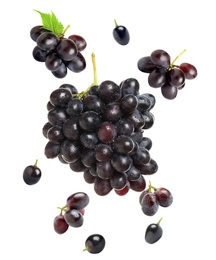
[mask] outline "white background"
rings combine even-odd
[[[1,143],[0,222],[1,254],[5,260],[18,259],[28,260],[51,259],[120,259],[136,257],[143,259],[193,259],[200,258],[211,259],[214,253],[215,213],[215,149],[216,145],[215,134],[215,45],[215,10],[213,6],[214,1],[159,1],[95,1],[65,1],[49,0],[25,1],[6,1],[1,11],[1,103]],[[164,186],[173,193],[174,203],[168,208],[160,208],[155,216],[149,217],[142,214],[138,200],[140,194],[131,190],[125,197],[119,197],[113,192],[103,198],[95,194],[92,185],[85,183],[81,173],[73,173],[67,165],[61,164],[57,159],[51,160],[46,159],[43,151],[47,141],[42,135],[42,128],[47,120],[46,104],[52,91],[64,83],[73,84],[81,91],[87,88],[93,81],[91,58],[92,51],[96,54],[96,59],[99,82],[109,79],[119,83],[126,78],[133,77],[140,82],[141,92],[155,95],[157,102],[152,112],[155,117],[155,125],[150,129],[145,131],[145,135],[152,139],[153,146],[149,153],[158,162],[159,170],[155,175],[146,177],[147,184],[150,179],[155,187]],[[70,23],[70,27],[65,36],[78,33],[85,38],[88,44],[83,53],[87,62],[86,70],[79,74],[70,72],[65,79],[54,78],[44,65],[34,60],[31,53],[35,45],[28,35],[32,27],[41,23],[40,15],[32,9],[47,13],[53,11],[65,27]],[[187,53],[180,57],[177,63],[188,62],[196,66],[198,73],[197,79],[186,82],[185,88],[180,91],[176,99],[171,101],[162,97],[159,89],[150,88],[147,83],[147,74],[139,72],[136,65],[139,58],[149,55],[152,51],[159,48],[167,51],[173,59],[185,48]],[[90,197],[90,202],[86,209],[84,225],[77,229],[71,228],[63,235],[56,234],[53,229],[53,219],[59,212],[56,207],[64,205],[67,197],[77,191],[86,191]],[[100,233],[106,238],[106,247],[100,254],[94,255],[82,251],[86,237],[94,233]],[[34,163],[38,158],[43,177],[37,185],[29,186],[23,182],[22,173],[26,166]],[[161,224],[164,232],[162,239],[153,245],[147,244],[144,239],[145,228],[151,223],[156,222],[163,216]],[[114,20],[128,28],[131,38],[130,43],[126,46],[119,46],[113,39]]]

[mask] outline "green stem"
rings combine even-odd
[[[64,30],[60,35],[58,35],[59,40],[60,39],[64,38],[65,35],[67,30],[70,28],[70,25],[67,25],[67,26]]]
[[[119,27],[118,26],[116,19],[114,19],[115,27]]]
[[[157,225],[160,225],[160,221],[161,222],[163,218],[159,218],[161,219],[157,222]]]
[[[60,209],[60,215],[62,215],[63,210],[65,212],[67,208],[67,205],[66,205],[62,207],[58,207],[56,208]]]
[[[176,57],[173,61],[169,67],[171,68],[175,66],[175,64],[174,64],[179,57],[183,55],[186,51],[186,49],[184,49],[180,54],[176,56]]]
[[[87,247],[83,249],[83,253],[85,251],[88,251],[89,247]]]
[[[38,161],[38,159],[36,159],[34,166],[37,167]]]

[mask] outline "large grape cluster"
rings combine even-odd
[[[119,195],[124,195],[131,189],[135,191],[143,191],[147,185],[144,176],[153,174],[157,172],[158,166],[155,160],[151,158],[149,150],[151,149],[152,143],[151,139],[143,135],[144,130],[151,128],[154,123],[154,117],[151,111],[155,104],[155,97],[151,94],[147,93],[143,94],[139,94],[139,82],[134,78],[129,78],[118,84],[109,80],[105,80],[101,84],[92,86],[86,91],[79,93],[73,85],[67,84],[63,84],[51,93],[47,104],[48,116],[48,121],[44,125],[42,130],[43,134],[48,140],[44,150],[46,158],[58,158],[63,164],[68,164],[72,171],[77,172],[83,172],[83,177],[86,182],[93,184],[96,193],[102,196],[108,194],[112,189]]]
[[[63,36],[58,36],[52,32],[46,29],[42,25],[38,25],[33,27],[30,31],[30,36],[33,41],[36,42],[36,46],[33,49],[32,53],[33,57],[36,61],[45,63],[46,68],[57,78],[63,78],[67,75],[68,69],[73,72],[77,73],[83,71],[86,67],[86,61],[84,57],[81,52],[85,49],[87,44],[85,40],[82,36],[78,35],[70,35],[67,39]]]
[[[177,97],[178,91],[184,88],[187,79],[194,79],[197,75],[197,71],[196,67],[189,63],[185,62],[175,66],[175,62],[177,59],[185,50],[181,54],[176,57],[171,64],[171,58],[169,54],[165,51],[161,49],[158,49],[154,51],[148,56],[145,56],[140,58],[137,63],[137,67],[141,72],[148,73],[148,83],[151,87],[156,88],[160,88],[163,96],[167,99],[171,100]]]

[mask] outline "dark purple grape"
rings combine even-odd
[[[100,177],[96,177],[94,183],[94,191],[95,191],[97,195],[104,196],[110,193],[113,188],[112,187],[110,183],[110,180],[109,179],[105,180],[106,179],[101,179]]]
[[[120,105],[122,110],[124,114],[130,114],[137,108],[138,104],[138,99],[135,95],[131,94],[125,94],[127,95],[123,96],[120,102]]]
[[[62,61],[60,57],[55,52],[53,53],[47,54],[45,62],[45,65],[48,70],[53,71],[57,70],[62,63]]]
[[[79,125],[78,118],[74,117],[71,117],[69,118],[64,122],[62,127],[62,131],[65,137],[70,140],[78,140],[80,136],[81,132],[80,126]]]
[[[184,72],[180,69],[176,67],[173,68],[169,70],[168,69],[167,76],[167,80],[169,83],[171,85],[175,87],[181,87],[185,82],[185,76]]]
[[[102,121],[100,116],[99,115],[99,114],[93,111],[86,111],[82,113],[79,118],[79,125],[83,130],[91,132],[97,130],[99,126],[100,126]]]
[[[120,106],[118,102],[114,102],[107,104],[105,108],[102,116],[104,121],[108,121],[115,122],[121,119],[122,115],[122,111]]]
[[[151,175],[157,172],[158,168],[158,165],[155,160],[151,158],[148,162],[142,165],[136,165],[137,167],[141,172],[141,174],[146,175]]]
[[[69,226],[76,227],[74,228],[80,227],[82,226],[84,222],[84,218],[82,214],[79,210],[75,209],[69,209],[64,213],[64,217],[66,222]]]
[[[161,92],[163,96],[167,99],[172,100],[176,98],[178,93],[178,87],[170,85],[167,81],[161,88]]]
[[[138,95],[138,104],[137,109],[142,113],[146,111],[151,109],[151,100],[145,95],[147,94],[140,94],[142,95]]]
[[[61,152],[61,148],[60,144],[57,144],[50,141],[48,141],[44,149],[44,153],[47,158],[50,159],[56,158],[60,153]]]
[[[135,109],[131,114],[126,117],[130,120],[131,120],[135,128],[136,129],[140,129],[144,127],[145,123],[144,117],[142,115],[138,109]]]
[[[86,40],[81,36],[79,35],[77,35],[73,34],[75,35],[71,35],[67,38],[74,41],[77,47],[78,51],[80,51],[80,52],[84,50],[86,48],[87,44]]]
[[[135,181],[138,180],[141,175],[141,173],[139,169],[137,169],[133,164],[130,169],[125,173],[127,177],[127,180],[131,181]]]
[[[74,98],[70,100],[67,105],[66,112],[68,115],[72,117],[80,115],[83,111],[83,101],[81,99],[77,98]]]
[[[114,153],[111,160],[112,165],[115,170],[119,172],[127,172],[130,168],[131,167],[133,162],[131,157],[127,154]]]
[[[38,183],[41,178],[42,174],[41,170],[37,165],[38,161],[37,159],[34,165],[30,165],[25,168],[23,172],[23,179],[25,183],[29,185],[33,185],[37,183]]]
[[[155,66],[166,68],[170,66],[170,56],[166,51],[159,49],[154,51],[153,51],[150,56],[150,58],[153,64],[157,65]]]
[[[45,51],[49,51],[55,48],[59,42],[59,40],[57,36],[53,33],[48,31],[49,32],[44,32],[38,37],[36,43],[37,41],[37,46],[41,49]]]
[[[89,169],[85,170],[83,173],[83,177],[86,183],[91,184],[93,184],[95,180],[95,177],[91,175],[93,174],[90,174]]]
[[[77,210],[85,208],[89,203],[90,200],[88,194],[84,192],[77,192],[72,194],[67,198],[66,202],[68,210],[69,209],[77,209]]]
[[[80,138],[80,143],[85,147],[90,149],[94,149],[99,141],[96,133],[94,132],[82,132],[79,138]]]
[[[146,183],[145,179],[143,175],[139,175],[141,176],[136,180],[130,181],[130,188],[135,191],[138,192],[139,192],[143,191],[146,187]]]
[[[148,193],[144,195],[141,201],[141,208],[144,214],[148,216],[152,216],[156,214],[158,210],[159,206],[159,203],[157,197],[154,193],[150,192],[148,192]]]
[[[82,101],[83,103],[83,107],[84,111],[93,111],[99,114],[103,113],[104,109],[105,109],[105,105],[103,101],[96,95],[89,95],[85,97],[84,97]]]
[[[59,86],[61,87],[58,88],[62,88],[66,89],[70,91],[72,95],[74,94],[78,94],[78,91],[76,87],[70,84],[66,83]]]
[[[125,173],[115,172],[110,179],[110,183],[113,189],[117,190],[121,190],[122,189],[126,186],[127,182],[127,175]]]
[[[54,108],[48,111],[48,119],[51,124],[54,125],[62,126],[67,119],[68,117],[65,112],[65,109],[63,108],[58,107],[54,107]]]
[[[171,192],[167,189],[162,187],[158,188],[154,192],[156,196],[158,200],[160,206],[165,207],[166,207],[170,206],[173,202],[173,196]]]
[[[39,62],[45,62],[46,60],[47,55],[47,51],[42,50],[37,46],[35,46],[32,52],[32,55],[35,60]]]
[[[117,136],[114,140],[113,146],[113,150],[118,153],[127,154],[131,152],[133,150],[134,146],[134,141],[128,136],[124,135],[121,135]]]
[[[139,146],[144,148],[148,150],[149,151],[151,149],[152,145],[152,140],[151,139],[147,137],[143,137],[141,143],[140,141]]]
[[[154,118],[153,114],[149,111],[146,111],[142,113],[142,115],[144,118],[145,123],[143,127],[143,129],[148,129],[152,127],[154,123]]]
[[[65,233],[68,229],[69,226],[65,220],[64,216],[63,215],[59,215],[55,217],[54,220],[54,224],[53,222],[54,229],[56,233],[61,234]]]
[[[108,161],[101,162],[97,162],[96,164],[96,168],[97,174],[101,179],[106,180],[111,178],[115,172],[115,171],[110,161],[111,160],[106,160]]]
[[[49,31],[46,29],[41,25],[36,25],[38,26],[34,26],[30,31],[30,36],[32,40],[36,42],[38,37],[42,34],[42,33],[47,32]]]
[[[125,26],[121,25],[118,25],[115,19],[115,28],[113,30],[113,36],[116,42],[121,45],[127,45],[129,43],[130,39],[130,35],[128,30]]]
[[[152,244],[156,242],[162,237],[163,233],[163,231],[161,227],[158,223],[153,223],[149,225],[146,230],[145,235],[145,241],[150,244]]]
[[[128,94],[132,94],[136,96],[139,95],[139,88],[140,86],[138,80],[134,78],[129,78],[127,79],[122,82],[121,81],[120,87],[122,95],[123,96],[127,95]]]
[[[149,93],[145,93],[144,95],[150,100],[151,104],[150,108],[148,109],[150,110],[155,106],[156,100],[155,96]]]
[[[50,72],[57,78],[62,78],[66,77],[67,73],[67,68],[66,66],[62,61],[61,65],[55,70]]]
[[[99,234],[94,234],[92,235],[91,235],[86,239],[85,244],[85,249],[84,247],[83,251],[88,251],[90,253],[95,254],[99,253],[104,249],[105,245],[105,240],[103,236]]]
[[[149,162],[151,158],[150,155],[149,151],[146,149],[142,147],[139,147],[136,152],[136,153],[132,155],[132,160],[133,158],[134,165],[144,165]]]
[[[167,78],[167,73],[166,69],[162,68],[157,68],[151,72],[148,77],[148,83],[151,87],[155,88],[159,88],[163,86],[166,82]]]
[[[109,160],[111,158],[113,151],[110,145],[105,144],[101,143],[99,143],[95,148],[95,157],[97,161],[102,162]]]
[[[74,41],[69,39],[64,38],[58,45],[56,49],[58,54],[62,60],[66,61],[70,61],[77,56],[78,52],[78,51],[77,47]]]
[[[82,150],[82,154],[80,159],[82,163],[85,167],[89,167],[93,164],[96,164],[95,151],[94,149],[84,148]]]
[[[42,129],[42,133],[45,138],[47,138],[47,133],[49,129],[53,126],[50,122],[46,122],[48,123],[45,123]]]
[[[98,130],[98,137],[101,142],[107,144],[111,143],[113,141],[117,134],[115,127],[112,123],[113,122],[109,122],[103,121],[105,122],[102,122]]]
[[[81,158],[79,158],[79,159],[73,162],[69,162],[69,166],[72,171],[77,172],[83,172],[89,168],[85,166],[82,162]]]
[[[153,71],[155,69],[156,69],[157,66],[153,63],[150,57],[151,56],[147,56],[140,58],[137,63],[137,66],[140,71],[145,73],[149,73]]]
[[[58,88],[51,92],[50,97],[50,101],[53,106],[66,107],[68,103],[71,99],[72,97],[71,92],[67,89],[62,88]]]
[[[61,153],[62,155],[68,162],[73,163],[79,159],[81,155],[81,149],[80,145],[77,141],[73,141],[66,139],[66,140],[62,142],[61,147]]]
[[[116,130],[118,135],[125,135],[129,136],[133,133],[134,129],[134,125],[131,120],[130,120],[126,118],[122,118],[118,120],[115,124]]]
[[[78,52],[76,56],[71,60],[66,62],[66,65],[69,70],[75,73],[79,73],[83,71],[86,67],[86,61],[83,55],[79,52]]]
[[[121,96],[120,88],[117,84],[112,81],[108,80],[106,80],[101,83],[98,88],[98,94],[101,99],[106,103],[110,103],[111,102],[120,100]]]
[[[49,129],[47,133],[47,137],[49,140],[50,141],[53,143],[59,144],[60,143],[65,139],[65,137],[62,131],[62,127],[55,125],[53,126]]]

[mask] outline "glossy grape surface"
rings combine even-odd
[[[86,240],[85,243],[85,247],[84,251],[86,251],[86,250],[90,253],[95,254],[99,253],[104,249],[105,245],[106,244],[105,239],[102,235],[98,234],[94,234],[90,235]]]
[[[29,185],[33,185],[37,183],[38,183],[41,178],[42,174],[41,170],[37,165],[37,161],[34,165],[30,165],[25,168],[23,172],[23,179],[25,183]]]

